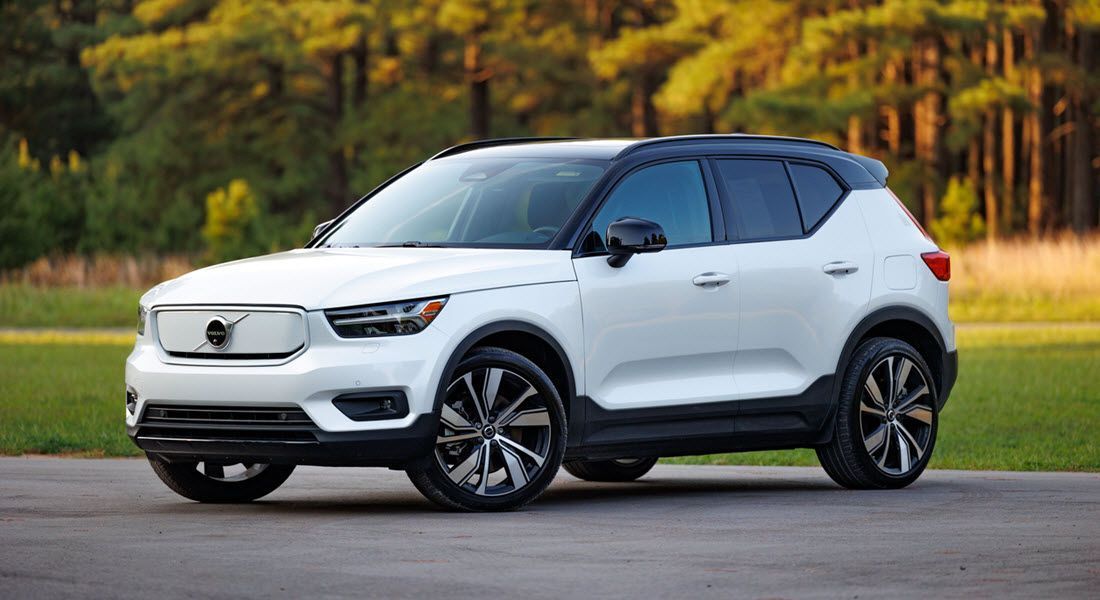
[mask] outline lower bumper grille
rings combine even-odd
[[[269,407],[256,407],[151,405],[146,408],[138,425],[137,437],[161,440],[203,441],[292,442],[297,443],[318,441],[315,434],[318,428],[305,412],[297,408]]]

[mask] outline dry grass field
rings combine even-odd
[[[1100,237],[1064,236],[1038,241],[1027,239],[1003,240],[992,243],[979,243],[951,251],[953,273],[951,282],[952,318],[959,322],[992,321],[1100,321]]]
[[[1041,240],[1020,239],[983,242],[949,250],[952,256],[951,313],[956,322],[1079,321],[1100,321],[1100,236],[1080,237],[1065,235]],[[94,258],[72,257],[41,259],[23,269],[0,275],[0,327],[118,327],[132,324],[136,300],[144,289],[195,268],[187,256],[157,257],[119,257],[103,256]]]

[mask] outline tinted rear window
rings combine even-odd
[[[732,159],[718,161],[719,173],[731,198],[736,219],[742,239],[761,239],[800,236],[803,232],[795,197],[783,163],[779,161],[765,160]]]

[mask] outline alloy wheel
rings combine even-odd
[[[255,477],[267,469],[268,464],[250,463],[223,464],[203,461],[195,464],[195,468],[198,472],[208,478],[224,482],[233,482],[244,481]]]
[[[449,384],[443,404],[439,431],[436,442],[435,457],[445,474],[456,487],[481,496],[501,496],[518,491],[536,479],[546,464],[552,448],[552,430],[549,410],[535,387],[522,376],[508,369],[499,367],[484,367],[465,372]]]
[[[913,360],[901,354],[891,354],[877,362],[869,371],[864,382],[859,408],[860,429],[864,446],[876,467],[889,476],[903,476],[910,472],[923,458],[929,447],[933,432],[934,410],[931,404],[932,396],[929,384],[921,370]]]

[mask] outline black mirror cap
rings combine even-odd
[[[608,264],[616,269],[625,265],[634,254],[658,252],[664,249],[667,244],[667,239],[663,228],[658,224],[648,220],[632,217],[623,217],[609,224],[606,234],[606,245],[609,253]]]

